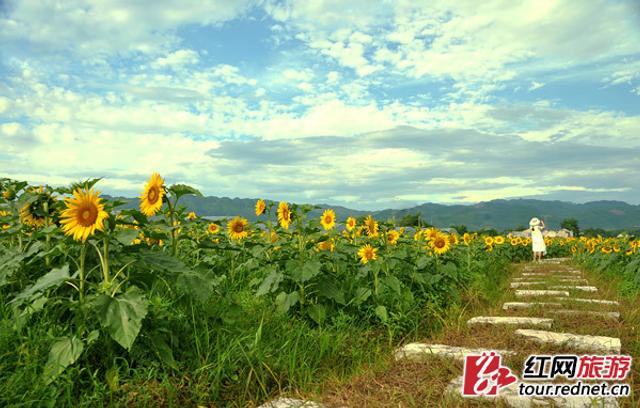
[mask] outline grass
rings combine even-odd
[[[640,325],[639,294],[620,296],[618,289],[621,284],[620,279],[587,272],[586,276],[590,284],[599,287],[599,292],[594,294],[579,292],[580,297],[616,300],[620,302],[620,307],[571,303],[571,308],[577,310],[617,310],[622,314],[620,322],[584,316],[555,316],[550,311],[539,308],[507,312],[502,310],[502,302],[515,301],[512,291],[507,290],[508,283],[493,285],[500,291],[489,291],[493,296],[482,301],[471,292],[466,295],[467,303],[457,310],[451,310],[443,320],[442,330],[424,338],[423,342],[493,349],[507,349],[517,351],[516,356],[505,358],[505,363],[519,375],[525,358],[533,353],[557,354],[561,352],[573,352],[571,349],[528,342],[515,335],[513,328],[485,326],[468,327],[465,321],[474,316],[500,316],[504,315],[542,317],[554,317],[554,324],[551,330],[585,334],[619,337],[622,343],[622,353],[630,355],[637,361],[640,356],[640,338],[638,332]],[[392,406],[405,407],[444,406],[450,407],[497,406],[495,401],[460,400],[446,396],[444,391],[450,380],[462,374],[462,363],[435,356],[427,357],[419,361],[403,360],[396,362],[389,356],[383,369],[367,371],[355,377],[348,383],[333,383],[326,389],[322,401],[332,406],[384,407]],[[633,388],[631,398],[619,400],[622,407],[635,407],[640,405],[640,367],[636,362],[626,382]],[[553,266],[543,266],[544,270]]]

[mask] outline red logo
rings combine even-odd
[[[491,353],[484,352],[480,355],[469,355],[465,356],[462,396],[494,396],[498,394],[498,390],[511,384],[517,381],[517,378],[514,376],[509,368],[501,365],[501,356],[492,351]]]

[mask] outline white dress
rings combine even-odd
[[[546,247],[542,233],[540,227],[533,227],[532,230],[531,236],[532,242],[533,252],[541,252],[546,253]]]

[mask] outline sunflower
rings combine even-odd
[[[104,210],[104,206],[101,202],[100,193],[91,189],[76,189],[73,193],[73,197],[67,197],[65,200],[66,209],[61,212],[61,220],[62,228],[66,235],[72,235],[74,240],[84,242],[89,236],[94,234],[96,230],[100,231],[104,230],[104,220],[108,217],[108,213]]]
[[[419,241],[422,237],[423,231],[419,229],[417,229],[414,235],[414,239],[415,241]]]
[[[39,228],[45,225],[46,216],[53,217],[55,212],[54,210],[56,203],[56,199],[51,196],[42,186],[37,188],[30,188],[29,192],[37,195],[35,201],[24,205],[20,211],[20,221],[25,225],[35,228]]]
[[[279,203],[277,213],[277,217],[281,227],[285,229],[288,229],[291,221],[291,211],[290,211],[288,203],[283,201]]]
[[[449,241],[452,246],[457,245],[459,241],[458,236],[455,234],[450,234],[448,237]]]
[[[319,251],[328,251],[333,252],[335,248],[335,246],[333,240],[326,240],[318,243],[316,249]]]
[[[465,245],[470,245],[473,239],[472,235],[468,233],[464,233],[463,237],[463,241]]]
[[[445,253],[449,250],[451,246],[449,238],[445,234],[439,233],[434,235],[431,239],[429,245],[430,247],[436,255],[441,255]]]
[[[613,251],[617,253],[619,253],[621,250],[620,245],[616,243],[614,244],[613,245]]]
[[[360,258],[361,263],[366,265],[369,261],[377,259],[377,249],[368,244],[366,244],[360,248],[357,254]]]
[[[237,216],[229,221],[227,225],[227,232],[229,236],[232,240],[240,240],[244,239],[248,237],[248,220],[241,217]]]
[[[574,255],[577,251],[577,250],[576,246],[572,246],[571,249],[571,251]]]
[[[219,233],[220,229],[220,227],[218,224],[214,223],[210,223],[207,228],[207,232],[210,234],[215,234]]]
[[[140,208],[141,212],[148,216],[153,216],[161,209],[165,193],[164,186],[164,181],[158,173],[153,173],[140,196]]]
[[[378,224],[371,215],[369,215],[365,218],[364,222],[366,229],[367,235],[370,237],[374,237],[378,236]]]
[[[519,245],[519,243],[517,239],[518,238],[511,238],[510,241],[511,246],[515,246]]]
[[[625,253],[627,256],[631,256],[633,253],[634,252],[633,249],[628,249]]]
[[[195,220],[197,217],[196,213],[192,211],[187,214],[187,219],[190,220]]]
[[[35,228],[39,228],[43,226],[45,222],[45,217],[40,217],[34,213],[33,213],[30,205],[26,204],[21,208],[20,213],[20,221],[25,225]]]
[[[387,241],[390,245],[394,245],[397,243],[400,236],[400,233],[396,230],[391,230],[387,232]]]
[[[494,240],[495,244],[500,245],[504,244],[505,242],[505,238],[502,236],[496,236]]]
[[[328,230],[332,229],[335,225],[336,216],[334,211],[331,209],[327,209],[322,214],[320,222],[324,229]]]
[[[266,205],[264,200],[260,199],[259,198],[256,202],[255,207],[255,213],[256,217],[258,217],[264,213],[266,209]]]
[[[608,246],[604,246],[601,248],[601,252],[606,254],[610,254],[612,251],[612,249]]]
[[[423,233],[424,238],[427,240],[431,240],[435,238],[439,233],[438,229],[433,227],[429,227],[431,228],[427,228]]]
[[[493,237],[489,236],[486,236],[484,239],[485,245],[490,246],[492,246],[494,243],[495,242]]]
[[[348,217],[346,221],[346,229],[349,231],[351,231],[356,227],[357,223],[356,219],[352,217]]]
[[[487,252],[492,252],[493,250],[493,245],[487,245],[486,248]]]

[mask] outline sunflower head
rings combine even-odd
[[[500,245],[504,244],[505,242],[505,237],[500,235],[501,236],[496,236],[494,240],[495,244]]]
[[[493,237],[490,236],[486,236],[484,239],[484,241],[485,245],[490,246],[492,246],[493,245],[495,241]]]
[[[370,261],[377,259],[377,249],[368,244],[366,244],[359,249],[358,253],[358,257],[359,257],[362,264],[366,264]]]
[[[346,221],[346,228],[349,232],[353,230],[356,227],[357,223],[356,219],[353,217],[348,217]]]
[[[401,233],[396,230],[389,230],[387,233],[387,241],[390,245],[394,245],[397,243]]]
[[[187,219],[189,220],[193,220],[197,219],[197,214],[194,212],[192,211],[187,214]]]
[[[82,189],[78,188],[73,192],[73,196],[65,199],[66,209],[61,212],[61,220],[62,228],[66,235],[73,236],[74,240],[83,242],[97,230],[104,231],[104,222],[108,217],[108,213],[104,210],[104,206],[101,202],[100,193],[91,189],[86,188]]]
[[[437,234],[433,235],[429,242],[429,245],[433,251],[437,255],[441,255],[445,253],[450,250],[451,245],[447,235],[440,233]]]
[[[291,211],[287,202],[281,201],[278,206],[277,215],[278,221],[281,227],[285,229],[288,229],[292,219]]]
[[[153,216],[162,208],[163,200],[165,193],[164,181],[158,173],[153,173],[140,196],[140,208],[141,212],[148,216]]]
[[[316,249],[319,251],[328,251],[333,252],[335,248],[335,244],[334,244],[333,240],[329,239],[329,240],[322,241],[317,244]]]
[[[364,222],[366,229],[367,235],[370,237],[374,237],[378,236],[378,224],[376,220],[370,215],[369,215],[365,218]]]
[[[326,210],[325,210],[320,218],[320,222],[324,229],[328,230],[332,229],[335,225],[336,216],[334,211],[332,209],[328,209]]]
[[[260,199],[259,198],[256,202],[255,207],[255,213],[256,217],[258,217],[264,213],[266,209],[266,204],[264,200]]]
[[[36,195],[34,200],[22,207],[20,211],[20,220],[24,225],[36,228],[44,226],[47,217],[52,218],[55,214],[56,199],[42,187],[28,189],[29,192]]]
[[[423,233],[423,237],[427,240],[431,240],[436,237],[439,233],[438,229],[434,227],[429,227],[431,228],[427,228]]]
[[[237,216],[229,221],[227,225],[227,232],[229,236],[232,240],[241,240],[247,238],[249,233],[248,228],[248,220],[241,217]]]
[[[220,229],[220,227],[218,224],[214,223],[210,223],[207,228],[207,232],[210,234],[215,234],[219,233]]]

